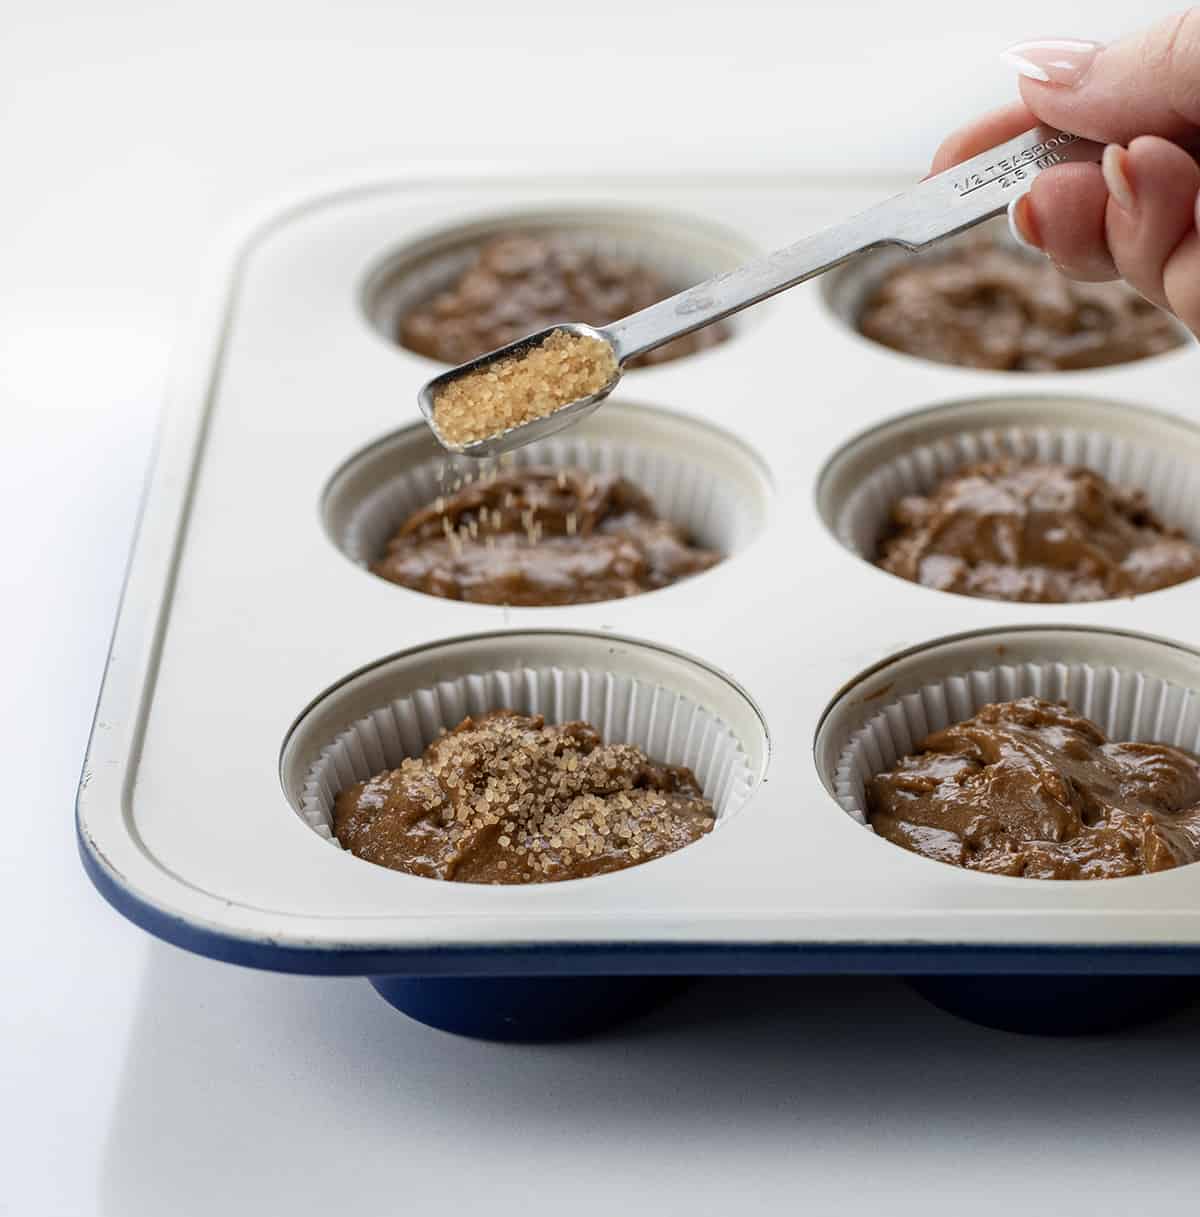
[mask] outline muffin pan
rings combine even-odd
[[[877,839],[838,804],[838,764],[853,732],[919,685],[968,673],[1036,637],[1046,660],[1096,665],[1169,683],[1181,699],[1200,689],[1200,658],[1191,649],[1199,588],[1186,583],[1136,600],[1072,606],[1007,604],[943,594],[888,576],[853,551],[866,524],[842,525],[863,480],[914,447],[951,443],[955,433],[1072,434],[1084,453],[1112,450],[1114,429],[1135,453],[1128,468],[1157,492],[1164,467],[1192,477],[1200,355],[1194,345],[1138,363],[1064,374],[982,372],[924,363],[860,339],[814,283],[776,297],[710,351],[631,373],[614,401],[552,448],[596,468],[623,468],[659,497],[659,510],[727,554],[716,568],[662,590],[592,605],[512,609],[441,600],[375,579],[361,568],[396,516],[436,478],[437,453],[417,424],[415,391],[438,367],[386,338],[407,269],[531,214],[541,228],[594,226],[648,250],[671,234],[671,256],[699,269],[751,247],[778,247],[902,187],[899,181],[824,182],[784,178],[676,180],[497,180],[386,184],[298,202],[233,249],[174,384],[80,788],[77,825],[88,874],[121,911],[159,936],[213,957],[279,970],[369,976],[389,1000],[436,1024],[496,1036],[568,1034],[635,1008],[675,976],[729,972],[885,972],[962,982],[947,1002],[994,1022],[1023,993],[1011,1025],[1028,1025],[1077,996],[1092,1010],[1145,1011],[1163,979],[1186,985],[1200,969],[1200,865],[1134,879],[1080,883],[1007,880],[935,864]],[[320,766],[362,721],[408,699],[451,717],[474,696],[491,705],[520,687],[559,717],[621,686],[669,717],[644,736],[657,749],[697,756],[693,722],[722,740],[732,799],[715,832],[677,853],[618,873],[558,884],[500,888],[441,883],[375,867],[333,846],[319,822]],[[634,735],[646,724],[625,700],[625,725]],[[1195,497],[1165,488],[1191,515]]]

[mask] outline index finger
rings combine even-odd
[[[1017,101],[989,113],[956,131],[944,140],[934,157],[930,173],[936,174],[1038,125],[1038,120],[1023,102]]]

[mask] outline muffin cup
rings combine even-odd
[[[1080,627],[1032,628],[968,634],[910,652],[865,674],[837,699],[825,716],[818,737],[818,755],[824,763],[823,779],[842,809],[860,824],[867,826],[865,789],[868,780],[918,749],[925,736],[971,717],[985,705],[1030,696],[1063,702],[1098,725],[1110,740],[1155,742],[1200,752],[1200,655],[1176,644],[1140,635]]]
[[[839,541],[858,556],[873,562],[888,528],[891,509],[905,496],[930,494],[941,480],[971,463],[1006,458],[1086,466],[1115,484],[1142,490],[1152,508],[1168,527],[1181,528],[1194,540],[1200,540],[1200,430],[1180,420],[1149,410],[1106,400],[1055,396],[979,399],[910,414],[854,439],[832,458],[822,475],[818,496],[821,514]]]
[[[862,333],[860,325],[864,313],[888,274],[903,264],[935,265],[956,249],[976,244],[983,239],[1002,250],[1015,254],[1037,269],[1045,264],[1044,254],[1021,246],[1012,235],[1006,220],[1002,217],[939,242],[932,247],[916,253],[894,246],[883,246],[853,259],[823,277],[821,287],[824,304],[843,324],[863,341],[901,358],[922,362],[935,367],[989,374],[1028,376],[1037,373],[1007,369],[961,368],[957,365],[941,362],[920,354],[894,350]],[[1176,348],[1170,349],[1105,367],[1125,367],[1172,353]],[[1097,370],[1093,368],[1057,368],[1046,372],[1056,377]],[[1170,319],[1179,333],[1181,344],[1189,344],[1193,337],[1184,326]]]
[[[526,212],[490,217],[431,234],[393,253],[369,276],[364,293],[364,309],[377,330],[393,343],[403,317],[452,285],[475,261],[482,246],[499,235],[560,236],[582,251],[630,262],[655,272],[670,292],[677,292],[748,261],[759,251],[737,234],[713,224],[687,216],[640,210],[586,208]],[[733,332],[746,322],[723,322]]]
[[[444,644],[382,663],[325,696],[298,724],[285,751],[285,779],[306,751],[317,753],[307,766],[293,802],[306,824],[332,842],[332,809],[339,791],[421,754],[431,742],[465,718],[500,708],[544,716],[550,724],[583,719],[599,730],[605,743],[635,744],[656,762],[690,767],[716,814],[718,826],[745,806],[766,762],[766,737],[761,718],[744,693],[721,675],[676,653],[622,639],[571,633],[496,634]],[[322,739],[332,723],[349,712],[354,719]]]
[[[679,652],[615,636],[562,631],[527,631],[466,637],[405,652],[354,674],[316,700],[292,727],[281,757],[281,778],[290,803],[318,835],[338,846],[331,829],[331,811],[339,790],[421,753],[441,730],[455,726],[465,716],[503,707],[543,715],[552,723],[582,718],[600,729],[605,742],[633,742],[658,762],[689,765],[715,809],[718,827],[743,808],[766,769],[769,743],[762,716],[744,692],[728,678]],[[373,975],[370,982],[387,1002],[410,1017],[448,1032],[489,1040],[543,1042],[589,1034],[657,1007],[686,986],[686,979],[672,976],[575,976],[567,964],[561,975]],[[505,889],[491,889],[503,901]]]
[[[613,402],[602,413],[561,434],[530,444],[504,458],[499,470],[537,466],[578,467],[597,474],[622,474],[649,495],[659,516],[681,527],[696,544],[728,556],[745,546],[763,529],[771,487],[764,465],[738,439],[715,428],[662,411]],[[331,481],[324,502],[325,525],[336,545],[362,567],[383,555],[388,541],[409,516],[451,489],[461,476],[482,476],[478,462],[449,459],[421,426],[395,434],[352,459]]]
[[[859,321],[867,305],[888,273],[902,264],[918,261],[924,264],[936,263],[956,248],[977,243],[984,235],[995,244],[1027,258],[1031,264],[1039,264],[1043,259],[1042,255],[1023,249],[1013,238],[1004,219],[1000,218],[939,242],[932,248],[917,254],[896,246],[884,246],[854,259],[823,277],[821,288],[826,306],[853,331],[859,332]]]

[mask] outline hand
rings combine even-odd
[[[1123,278],[1150,301],[1172,312],[1200,337],[1200,165],[1193,154],[1200,153],[1200,6],[1106,47],[1092,42],[1058,40],[1018,44],[1005,54],[1019,71],[1022,101],[987,115],[946,139],[932,162],[936,173],[1040,123],[1107,144],[1102,165],[1076,164],[1056,166],[1037,177],[1031,190],[1010,207],[1010,221],[1018,237],[1046,253],[1065,274],[1077,280],[1096,281]]]

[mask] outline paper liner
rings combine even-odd
[[[1157,419],[1147,413],[1144,438],[1093,428],[1048,424],[969,428],[911,447],[875,466],[834,508],[833,528],[837,537],[847,548],[869,561],[875,561],[893,506],[904,496],[930,493],[938,482],[962,467],[980,461],[1011,458],[1085,466],[1117,485],[1142,489],[1154,511],[1168,527],[1181,528],[1192,538],[1200,541],[1200,467],[1195,458],[1152,438]],[[986,418],[987,404],[979,404],[979,412]]]
[[[1001,217],[947,239],[939,241],[929,248],[914,253],[895,246],[884,246],[853,259],[823,278],[822,294],[827,307],[847,326],[863,339],[897,358],[919,360],[937,366],[941,363],[927,357],[894,350],[863,335],[860,326],[860,319],[883,280],[893,268],[905,263],[935,264],[959,247],[972,245],[983,241],[1015,254],[1037,268],[1045,264],[1045,257],[1040,252],[1023,247],[1013,238],[1006,219]],[[1056,377],[1087,372],[1090,368],[1053,370],[1048,373]],[[1028,376],[1034,373],[992,369],[982,370],[992,374]],[[1180,323],[1176,327],[1183,342],[1192,342],[1192,335]],[[1154,359],[1168,351],[1142,358]],[[1135,358],[1125,363],[1141,363],[1142,359]]]
[[[393,256],[374,276],[368,291],[368,311],[378,329],[394,342],[401,318],[453,284],[475,262],[480,246],[500,235],[560,236],[581,250],[632,262],[658,273],[670,295],[747,261],[755,250],[733,234],[688,219],[651,212],[566,212],[502,217],[452,229]],[[736,321],[723,323],[736,330]]]
[[[594,473],[615,473],[625,476],[650,496],[659,515],[684,529],[695,544],[729,555],[746,544],[755,531],[754,518],[738,487],[725,481],[712,470],[688,463],[687,459],[614,441],[591,441],[574,435],[537,441],[511,454],[501,469],[547,465],[555,468],[578,467]],[[349,517],[339,543],[348,556],[364,566],[384,553],[387,542],[410,514],[432,503],[442,492],[442,471],[448,466],[445,458],[435,458],[409,469],[366,496]],[[450,486],[465,468],[456,462],[449,477]],[[476,472],[478,463],[466,470]]]
[[[332,807],[340,790],[400,764],[403,758],[417,756],[443,731],[455,727],[464,717],[502,708],[544,716],[551,724],[583,719],[599,730],[605,743],[631,743],[641,748],[653,761],[690,767],[714,809],[718,826],[743,807],[756,781],[738,737],[718,715],[682,693],[632,676],[585,668],[550,666],[492,670],[470,674],[407,693],[354,722],[323,747],[304,779],[299,809],[302,818],[323,837],[337,844],[332,832]]]
[[[1158,742],[1200,753],[1200,696],[1195,689],[1124,666],[1048,660],[978,667],[928,683],[884,705],[850,736],[838,755],[832,786],[839,805],[860,824],[866,825],[865,785],[872,776],[892,767],[899,758],[914,753],[926,735],[971,717],[987,704],[1031,696],[1065,703],[1097,724],[1111,741]],[[841,701],[855,697],[852,690]]]

